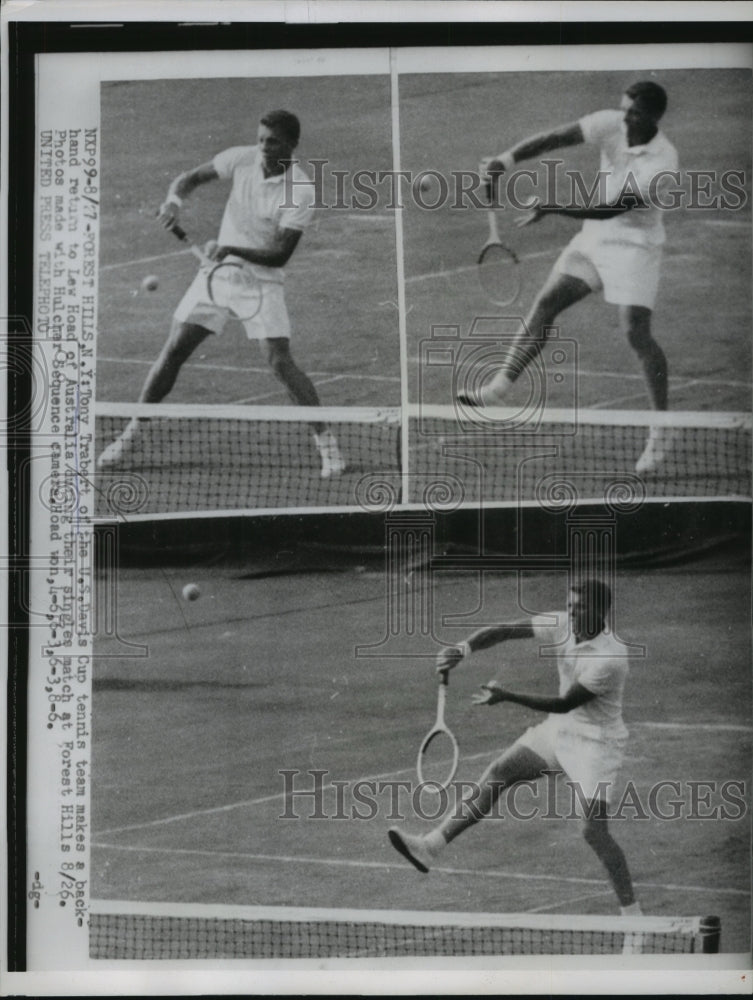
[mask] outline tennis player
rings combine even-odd
[[[619,110],[600,110],[555,130],[528,138],[499,155],[482,161],[481,171],[494,176],[511,171],[516,164],[559,148],[585,143],[597,145],[601,156],[600,170],[605,177],[606,205],[589,208],[566,207],[554,204],[538,205],[519,220],[525,226],[551,213],[585,220],[581,230],[565,248],[536,299],[508,359],[477,395],[459,394],[459,399],[467,405],[499,405],[520,373],[541,350],[558,314],[596,290],[603,290],[605,301],[617,305],[620,326],[642,365],[652,407],[659,412],[668,409],[668,374],[666,356],[652,335],[651,318],[657,294],[665,232],[657,195],[679,165],[676,150],[657,126],[667,106],[665,89],[651,81],[639,81],[626,89]],[[635,465],[638,473],[650,473],[660,465],[672,443],[669,429],[652,426],[645,449]]]
[[[247,337],[260,343],[274,374],[281,381],[294,403],[304,406],[319,406],[318,394],[309,377],[296,364],[290,352],[291,327],[284,297],[284,269],[311,219],[316,195],[312,181],[292,158],[300,136],[299,118],[285,110],[274,110],[261,117],[255,146],[240,146],[226,149],[211,160],[174,178],[159,212],[159,220],[167,229],[177,224],[184,199],[200,186],[219,179],[232,182],[217,241],[208,252],[217,262],[228,256],[243,261],[262,288],[261,308],[253,318],[242,321]],[[142,403],[158,403],[171,391],[182,365],[208,336],[221,334],[232,317],[226,308],[217,307],[209,300],[204,270],[199,271],[178,305],[168,339],[148,375],[139,398]],[[325,478],[341,474],[346,467],[334,435],[323,423],[313,425],[315,441],[321,458],[321,475]],[[97,461],[100,468],[118,463],[137,438],[141,421],[132,419],[120,437],[104,450]]]
[[[530,728],[485,770],[478,783],[479,795],[474,801],[464,802],[464,813],[457,809],[426,835],[410,835],[392,827],[389,832],[391,842],[420,872],[428,872],[447,844],[491,812],[500,794],[519,782],[535,780],[546,773],[563,772],[581,791],[585,805],[581,831],[606,869],[623,914],[640,915],[641,909],[635,898],[630,874],[623,852],[610,833],[608,823],[608,804],[622,760],[627,731],[622,718],[623,689],[629,671],[623,648],[608,630],[607,618],[611,602],[610,588],[598,579],[589,578],[571,585],[566,612],[554,612],[516,624],[503,624],[480,629],[458,646],[447,647],[438,653],[437,671],[449,671],[472,653],[511,639],[534,638],[558,649],[559,695],[518,694],[507,690],[494,680],[482,686],[482,694],[473,696],[474,703],[486,707],[509,701],[548,714],[544,721]]]

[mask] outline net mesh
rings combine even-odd
[[[400,493],[400,422],[397,408],[209,407],[198,406],[103,404],[97,408],[96,432],[98,517],[269,509],[335,507],[362,507],[367,503],[375,475],[396,495]],[[330,430],[325,440],[321,439],[322,424]]]
[[[413,406],[402,412],[408,426],[408,453],[401,454],[402,429],[400,408],[217,407],[100,403],[96,425],[97,483],[97,517],[174,515],[245,510],[345,508],[384,511],[402,502],[444,511],[466,504],[522,505],[564,508],[579,502],[608,503],[627,511],[646,500],[751,499],[751,415],[738,413],[653,413],[649,411],[555,410],[529,413],[503,408],[478,410],[461,406]],[[327,424],[331,443],[317,441],[313,430]]]
[[[502,408],[477,410],[460,406],[417,406],[411,409],[410,455],[413,469],[432,469],[437,483],[445,481],[448,507],[464,502],[490,501],[560,507],[586,501],[611,503],[628,510],[648,499],[751,498],[751,414],[734,413],[653,413],[649,411],[547,410],[540,414]],[[410,492],[410,500],[421,500],[422,482],[416,479]]]
[[[100,902],[90,914],[90,957],[113,960],[237,958],[334,958],[452,956],[619,954],[662,954],[718,951],[719,943],[719,922],[717,918],[637,918],[534,915],[519,915],[305,910],[278,908],[232,908],[223,916],[220,907],[196,907],[194,913],[176,905],[176,912],[170,916],[168,904],[108,904]]]

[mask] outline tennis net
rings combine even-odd
[[[349,509],[383,511],[404,504],[448,511],[465,504],[519,505],[563,508],[575,503],[611,503],[627,511],[646,500],[751,499],[751,413],[671,412],[553,409],[527,411],[508,408],[473,410],[460,406],[414,405],[406,408],[227,406],[102,403],[97,405],[96,452],[99,461],[121,439],[124,443],[115,460],[97,468],[97,517],[159,517],[292,509],[313,510]],[[323,476],[326,460],[313,430],[324,423],[330,429],[345,468]],[[652,435],[658,442],[653,461],[641,469],[641,457]],[[403,420],[407,421],[408,452],[402,454]]]
[[[91,958],[112,960],[177,959],[361,958],[372,957],[477,956],[551,954],[651,954],[713,952],[719,951],[720,922],[717,917],[652,917],[570,916],[539,914],[490,914],[312,909],[98,901],[92,900],[89,918]]]
[[[751,413],[726,412],[669,412],[573,409],[470,408],[458,406],[411,406],[409,451],[412,473],[433,470],[435,482],[446,481],[446,507],[462,501],[565,507],[578,502],[610,502],[628,509],[644,500],[751,499]],[[419,501],[426,481],[419,474],[412,480],[408,500]]]
[[[192,514],[295,508],[362,507],[370,495],[371,483],[377,478],[399,498],[400,480],[400,411],[396,408],[337,407],[211,406],[202,405],[99,403],[96,410],[97,517]],[[330,440],[317,442],[314,430],[329,427]]]

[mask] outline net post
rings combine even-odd
[[[720,949],[721,931],[721,919],[717,916],[705,916],[701,921],[699,931],[701,953],[718,953]]]

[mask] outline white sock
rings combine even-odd
[[[332,431],[328,427],[319,434],[314,434],[315,441],[319,450],[321,451],[328,450],[333,450],[337,448],[337,441]]]
[[[626,906],[621,906],[620,908],[622,916],[641,916],[643,915],[639,901],[634,901],[633,903]]]
[[[440,830],[433,830],[424,835],[425,842],[430,851],[434,852],[438,852],[446,846],[446,841]]]
[[[132,417],[119,436],[124,442],[128,442],[142,430],[143,419]]]
[[[503,372],[498,372],[494,377],[491,382],[483,387],[480,392],[480,396],[481,400],[484,405],[497,405],[501,403],[509,390],[513,383],[509,376]]]

